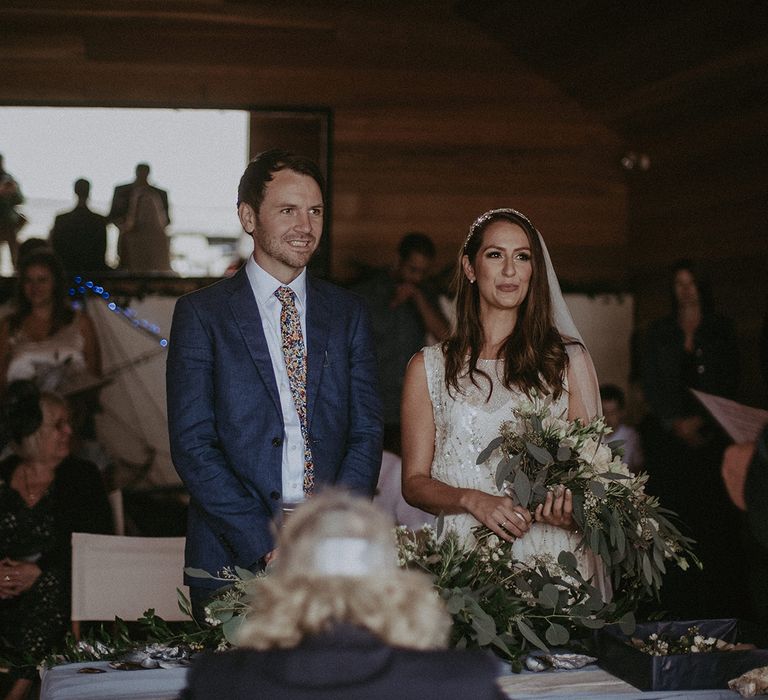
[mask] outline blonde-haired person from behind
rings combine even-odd
[[[238,700],[279,697],[283,700],[364,698],[368,700],[450,699],[496,700],[503,697],[495,682],[497,665],[487,653],[446,649],[452,621],[426,575],[398,568],[391,520],[370,502],[342,492],[328,490],[302,505],[291,515],[280,532],[278,554],[267,576],[259,581],[251,601],[252,611],[242,630],[239,650],[206,654],[194,662],[182,700],[217,699]]]

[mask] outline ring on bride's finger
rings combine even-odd
[[[506,520],[503,521],[498,523],[499,527],[503,528],[501,529],[506,529],[506,526],[508,521]]]
[[[5,581],[7,582],[11,580],[11,579],[9,575],[5,575],[4,578]]]

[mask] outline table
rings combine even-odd
[[[57,666],[43,671],[40,700],[175,700],[186,683],[187,668],[122,671],[110,669],[107,662],[86,662]],[[641,691],[596,666],[592,665],[582,669],[567,671],[524,672],[520,674],[504,673],[499,677],[499,685],[511,700],[554,700],[598,698],[602,700],[658,700],[662,699],[697,700],[734,700],[740,698],[738,693],[728,690],[678,691]],[[107,670],[100,674],[82,674],[77,671],[85,666]]]
[[[175,700],[186,684],[187,668],[157,669],[129,671],[122,671],[109,668],[108,662],[85,662],[59,665],[42,671],[40,700]],[[92,674],[85,674],[77,672],[84,667],[103,669],[106,673]]]
[[[499,684],[510,700],[562,700],[598,698],[602,700],[655,700],[676,698],[680,700],[734,700],[741,697],[737,692],[726,689],[713,690],[649,691],[642,691],[629,684],[595,665],[590,665],[581,669],[571,670],[552,670],[536,673],[525,671],[519,674],[506,673],[499,677]]]

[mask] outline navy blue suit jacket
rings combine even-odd
[[[282,442],[285,437],[279,394],[256,301],[244,267],[231,278],[179,298],[175,308],[167,361],[168,419],[172,461],[190,493],[185,565],[216,573],[227,565],[251,568],[274,547],[270,523],[281,508]],[[377,366],[368,316],[362,300],[350,292],[307,275],[307,428],[314,462],[316,487],[334,483],[370,497],[374,492],[381,460],[382,420],[377,384]],[[189,585],[215,587],[217,582],[184,578]]]

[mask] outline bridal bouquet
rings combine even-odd
[[[630,605],[641,598],[657,595],[668,564],[673,563],[685,571],[691,563],[700,564],[691,550],[693,540],[683,535],[673,523],[674,513],[660,506],[658,499],[644,492],[648,474],[633,475],[622,461],[621,441],[603,443],[603,437],[611,431],[600,416],[586,424],[550,414],[551,399],[534,398],[513,410],[513,418],[500,426],[500,434],[478,455],[477,464],[489,463],[489,468],[494,469],[497,488],[511,497],[516,503],[533,511],[546,498],[547,492],[561,486],[570,489],[573,495],[573,516],[582,535],[580,545],[600,556],[610,575],[614,591]]]

